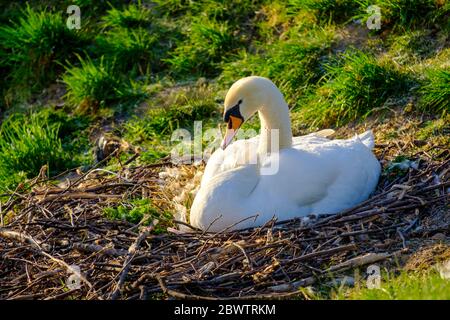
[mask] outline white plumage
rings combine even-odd
[[[280,92],[270,80],[259,77],[249,77],[240,80],[231,87],[225,100],[225,112],[238,103],[243,122],[258,110],[262,122],[261,135],[252,139],[236,141],[226,146],[225,150],[219,149],[215,151],[207,163],[200,187],[191,208],[190,221],[193,226],[206,230],[217,232],[232,226],[232,230],[262,225],[273,217],[283,220],[315,214],[335,213],[355,205],[367,199],[376,186],[380,173],[380,165],[371,150],[374,145],[373,133],[369,131],[348,140],[330,140],[325,137],[330,130],[299,137],[292,137],[289,116],[289,110]],[[268,133],[271,129],[278,129],[280,149],[278,153],[271,149]],[[264,156],[263,150],[270,150],[270,155]],[[265,174],[275,167],[274,174]],[[257,218],[245,219],[257,215]]]

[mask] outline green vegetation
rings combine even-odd
[[[367,300],[446,300],[450,299],[450,280],[442,278],[436,271],[432,270],[426,272],[418,272],[414,273],[402,272],[399,276],[392,275],[388,275],[381,280],[381,288],[377,289],[369,289],[365,286],[360,286],[351,289],[345,288],[339,288],[332,294],[332,298],[336,299]]]
[[[272,44],[261,48],[259,54],[252,55],[245,51],[241,51],[238,59],[224,66],[224,70],[222,74],[222,80],[228,84],[230,84],[240,77],[252,75],[259,75],[269,78],[276,83],[286,96],[287,100],[290,105],[297,105],[308,87],[318,81],[323,74],[321,67],[320,60],[329,50],[333,40],[333,34],[332,30],[320,29],[311,31],[300,34],[295,34],[288,40],[279,40]]]
[[[421,110],[429,112],[436,112],[436,113],[448,111],[450,110],[450,69],[445,70],[436,69],[428,71],[428,76],[425,84],[420,88],[421,95]]]
[[[205,84],[197,84],[197,85],[174,91],[168,93],[162,92],[156,95],[153,99],[153,105],[144,117],[134,117],[124,124],[124,137],[132,143],[142,145],[145,149],[142,156],[144,160],[152,162],[157,159],[167,155],[170,150],[170,140],[173,131],[181,128],[189,130],[193,135],[194,127],[194,121],[203,121],[202,125],[204,130],[211,127],[217,123],[220,117],[219,106],[215,99],[213,86]]]
[[[54,173],[65,168],[69,161],[68,154],[64,152],[61,141],[58,135],[59,124],[48,124],[45,118],[41,117],[37,114],[31,114],[29,118],[19,114],[16,114],[3,122],[0,131],[0,178],[3,182],[2,189],[6,189],[14,184],[19,177],[26,176],[29,178],[36,176],[39,172],[42,166],[48,165],[49,169]]]
[[[119,100],[127,101],[138,98],[143,96],[143,92],[139,90],[139,88],[137,84],[127,79],[122,75],[117,73],[115,67],[115,62],[106,61],[102,56],[98,65],[89,59],[80,59],[81,66],[69,68],[63,78],[63,80],[67,86],[67,93],[66,97],[69,103],[82,108],[82,110],[93,108],[94,111],[98,106],[103,106],[107,103]]]
[[[8,105],[15,101],[10,101],[11,97],[15,97],[13,90],[21,90],[23,96],[28,97],[28,93],[42,88],[50,84],[63,69],[60,63],[68,59],[74,58],[77,52],[81,52],[86,44],[83,33],[68,29],[61,15],[44,11],[38,12],[27,6],[23,11],[18,21],[13,21],[10,26],[0,26],[0,42],[2,46],[0,53],[0,66],[7,67],[10,71],[6,78],[10,90],[5,98]]]
[[[375,109],[382,109],[389,98],[399,97],[406,93],[411,86],[407,74],[403,74],[390,60],[379,61],[372,55],[357,51],[345,54],[342,60],[334,64],[326,65],[327,73],[325,83],[317,89],[316,94],[312,97],[312,101],[305,107],[305,120],[320,125],[327,126],[335,124],[339,125],[357,119],[360,117],[366,118]]]
[[[213,21],[202,18],[193,22],[188,31],[189,35],[188,40],[177,47],[174,52],[172,57],[166,61],[171,64],[174,72],[184,75],[191,72],[201,75],[216,75],[218,68],[217,64],[225,57],[233,53],[234,48],[237,46],[237,42],[227,23]]]
[[[102,17],[102,21],[105,27],[117,28],[118,27],[128,28],[145,27],[151,25],[152,21],[152,12],[146,7],[142,6],[142,2],[139,2],[138,5],[130,4],[129,6],[122,9],[118,9],[114,7],[109,10],[106,15]]]
[[[143,225],[147,225],[151,223],[154,219],[158,219],[159,221],[158,225],[155,230],[155,233],[160,233],[164,231],[170,224],[171,218],[172,217],[169,213],[165,212],[161,214],[159,210],[153,205],[150,199],[144,198],[146,199],[136,199],[125,203],[125,201],[116,207],[108,207],[104,209],[105,216],[110,219],[115,219],[122,220],[137,224],[138,223],[142,223]]]

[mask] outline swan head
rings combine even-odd
[[[274,84],[267,78],[256,76],[249,76],[241,79],[235,82],[230,88],[226,95],[224,105],[224,121],[227,125],[226,133],[221,145],[222,149],[225,149],[231,142],[236,133],[243,123],[259,110],[268,104],[269,99],[271,99],[274,94],[281,94]]]

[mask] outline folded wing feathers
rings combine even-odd
[[[371,130],[367,130],[367,131],[363,133],[356,136],[357,140],[358,139],[365,145],[370,149],[373,149],[375,144],[373,132]]]

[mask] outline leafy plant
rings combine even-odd
[[[297,34],[293,36],[288,40],[280,40],[270,45],[261,47],[258,54],[250,54],[245,51],[241,51],[240,56],[230,63],[224,64],[221,80],[227,84],[229,84],[241,77],[253,75],[257,75],[266,77],[270,79],[278,86],[285,96],[290,105],[298,105],[301,95],[307,91],[309,86],[317,82],[321,76],[323,72],[320,68],[321,59],[327,52],[333,41],[333,32],[325,29],[318,29],[320,30],[309,31],[309,34]]]
[[[118,27],[127,28],[131,29],[141,27],[147,27],[151,25],[153,19],[151,10],[143,5],[141,1],[138,1],[137,5],[132,3],[127,6],[120,9],[113,7],[109,10],[108,10],[106,15],[101,18],[102,22],[105,27],[112,27],[116,28]]]
[[[430,69],[427,74],[427,78],[425,83],[419,90],[421,94],[420,103],[420,109],[424,111],[431,112],[440,113],[445,112],[450,113],[450,71],[443,69]]]
[[[0,52],[0,65],[9,67],[10,72],[7,76],[9,81],[12,95],[14,95],[15,88],[19,87],[22,90],[37,90],[47,85],[54,80],[63,69],[58,62],[69,59],[74,59],[76,52],[81,52],[87,41],[81,32],[67,28],[66,24],[61,15],[44,11],[38,12],[27,6],[21,13],[20,17],[10,25],[0,27],[0,38],[3,48]]]
[[[90,58],[84,59],[80,58],[81,67],[68,67],[63,79],[67,86],[67,92],[66,97],[71,104],[90,109],[105,105],[106,103],[118,100],[137,100],[143,97],[144,93],[140,90],[139,86],[116,71],[114,62],[106,61],[103,56],[98,63],[94,63]]]
[[[5,180],[12,184],[18,182],[16,179],[8,179],[10,175],[14,177],[23,176],[29,177],[36,176],[43,165],[48,165],[50,172],[54,173],[65,168],[70,161],[70,157],[64,150],[62,146],[61,140],[58,135],[59,125],[50,125],[41,117],[37,114],[32,113],[28,119],[25,115],[19,114],[14,114],[3,122],[0,129],[0,180]],[[7,185],[3,187],[8,187],[11,185]]]
[[[142,199],[136,199],[128,202],[124,202],[120,205],[116,207],[110,207],[104,208],[104,212],[106,217],[110,219],[124,220],[132,223],[136,224],[140,222],[145,218],[146,219],[143,224],[147,225],[152,222],[153,219],[158,219],[160,222],[155,230],[155,233],[160,233],[164,231],[170,223],[172,217],[170,213],[166,212],[162,212],[153,205],[150,199],[146,198]]]
[[[186,35],[189,39],[180,43],[173,53],[171,57],[166,60],[171,66],[173,71],[177,74],[195,74],[212,76],[217,75],[219,68],[219,64],[227,56],[233,53],[239,45],[239,41],[234,35],[227,23],[218,22],[213,20],[200,19],[196,19],[192,24]]]
[[[366,117],[375,110],[382,109],[384,104],[390,99],[405,93],[411,87],[411,81],[408,75],[401,72],[389,61],[379,61],[373,55],[358,51],[351,51],[343,54],[343,60],[327,64],[326,68],[327,72],[324,83],[316,89],[315,95],[311,95],[304,111],[304,119],[312,124],[331,125],[339,125],[346,122]]]
[[[159,72],[165,69],[167,65],[163,60],[172,46],[171,37],[176,37],[176,34],[170,34],[167,29],[160,26],[155,26],[153,32],[143,28],[128,29],[126,28],[115,28],[97,37],[96,41],[99,53],[110,60],[114,60],[115,68],[124,73],[128,73],[132,77],[135,75],[147,75]]]

